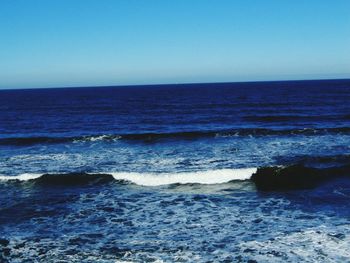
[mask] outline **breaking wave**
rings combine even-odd
[[[136,184],[142,186],[158,186],[180,184],[203,184],[210,185],[227,183],[233,181],[240,181],[251,180],[255,185],[258,190],[267,191],[271,191],[307,189],[315,188],[322,183],[341,177],[350,178],[350,165],[339,166],[324,168],[316,168],[310,167],[300,164],[285,166],[274,166],[255,168],[229,169],[178,173],[143,173],[123,172],[101,173],[77,173],[55,174],[23,174],[15,176],[0,176],[0,181],[19,182],[27,182],[39,185],[67,186],[110,183],[111,182]]]
[[[243,169],[226,169],[209,171],[182,173],[163,174],[161,175],[151,174],[129,173],[112,173],[112,176],[117,180],[122,180],[129,181],[138,185],[147,186],[156,186],[174,184],[217,184],[226,183],[231,181],[242,180],[247,180],[256,172],[257,168],[247,168]]]
[[[156,186],[176,184],[220,184],[238,180],[248,180],[257,169],[255,168],[246,168],[242,169],[225,169],[219,170],[183,173],[154,174],[122,172],[104,173],[77,173],[55,174],[23,174],[15,176],[0,176],[0,180],[5,181],[30,181],[38,184],[59,185],[74,185],[94,183],[103,183],[115,181],[120,181],[129,182],[137,185],[146,186]]]

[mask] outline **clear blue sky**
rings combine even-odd
[[[350,0],[344,0],[87,0],[0,0],[0,88],[74,86],[200,82],[214,82],[264,80],[329,78],[350,78]]]

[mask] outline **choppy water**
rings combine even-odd
[[[90,88],[0,91],[0,237],[7,240],[0,243],[0,260],[12,262],[59,262],[97,262],[133,261],[140,262],[247,262],[252,259],[259,262],[316,261],[344,262],[349,260],[350,237],[349,223],[350,179],[344,177],[325,182],[313,189],[272,192],[257,191],[250,177],[258,167],[266,166],[299,164],[321,168],[350,165],[350,80],[281,82]]]

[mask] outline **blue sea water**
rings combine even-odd
[[[300,164],[321,169],[350,165],[350,80],[304,81],[109,87],[101,87],[19,90],[0,90],[0,261],[9,262],[223,262],[287,262],[304,261],[344,262],[350,259],[350,177],[335,178],[310,189],[287,191],[259,191],[249,177],[260,167]]]

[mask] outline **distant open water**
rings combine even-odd
[[[259,167],[301,165],[323,169],[350,165],[350,80],[309,81],[177,85],[62,89],[6,90],[0,91],[0,262],[60,262],[114,262],[118,261],[147,262],[271,262],[321,261],[346,262],[350,257],[350,177],[335,178],[314,188],[289,191],[258,191],[250,179]]]

